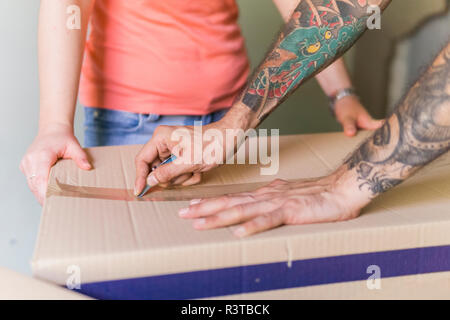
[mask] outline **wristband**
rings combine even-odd
[[[353,96],[357,98],[359,98],[356,93],[354,89],[355,88],[345,88],[340,90],[333,96],[329,97],[329,108],[333,115],[335,115],[335,106],[337,102],[345,97],[349,96]]]

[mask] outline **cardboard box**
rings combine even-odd
[[[261,176],[258,165],[227,165],[205,174],[202,185],[177,190],[153,191],[158,201],[136,201],[132,194],[135,173],[134,158],[141,146],[108,147],[87,149],[95,168],[91,171],[80,171],[72,161],[61,161],[52,169],[48,196],[44,209],[32,266],[34,276],[62,285],[66,284],[68,267],[75,266],[80,270],[81,292],[99,299],[145,299],[256,298],[274,299],[329,298],[450,298],[450,155],[445,155],[403,184],[378,198],[366,208],[361,216],[351,221],[297,226],[286,226],[240,240],[234,237],[228,228],[206,231],[195,231],[190,222],[179,218],[177,212],[189,202],[175,199],[198,198],[207,194],[244,190],[277,178],[292,179],[322,176],[332,171],[368,134],[364,132],[351,140],[340,133],[328,134],[286,136],[280,137],[280,168],[277,176]],[[373,269],[378,267],[381,274],[381,289],[369,289]]]
[[[4,268],[0,267],[0,300],[80,300],[91,299],[88,297],[46,282],[37,280],[15,272]]]

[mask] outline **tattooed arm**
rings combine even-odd
[[[301,0],[261,65],[257,68],[246,87],[235,104],[235,108],[247,107],[251,112],[247,111],[248,128],[255,127],[303,83],[339,58],[362,34],[365,30],[368,16],[367,9],[370,3],[379,5],[382,10],[389,4],[391,0]]]
[[[344,133],[348,136],[354,136],[358,129],[369,130],[373,130],[377,129],[382,125],[382,121],[373,119],[361,103],[357,96],[349,95],[336,101],[334,107],[334,114],[337,120],[342,126]],[[344,58],[339,58],[329,66],[315,76],[315,77],[325,94],[329,97],[333,97],[342,90],[353,87],[351,79],[344,62]],[[289,21],[294,11],[300,2],[300,0],[272,0],[286,23]]]
[[[449,150],[450,146],[450,44],[448,44],[427,71],[410,90],[405,99],[387,122],[346,161],[346,168],[352,176],[357,176],[360,190],[366,192],[370,197],[374,197],[398,184],[426,164]]]
[[[225,137],[227,129],[237,129],[246,130],[255,127],[278,106],[296,89],[307,80],[318,73],[337,59],[360,37],[366,28],[368,16],[367,11],[369,4],[379,5],[382,10],[389,4],[391,0],[301,0],[262,63],[255,71],[248,84],[232,107],[223,119],[204,127],[220,131]],[[167,158],[179,143],[172,140],[172,133],[180,129],[187,130],[194,136],[193,127],[159,126],[148,143],[144,147],[136,158],[136,170],[135,191],[137,195],[147,185],[154,186],[160,184],[173,183],[192,184],[200,182],[200,173],[211,169],[222,163],[224,159],[219,159],[212,165],[202,163],[198,164],[193,162],[181,165],[174,162],[159,167],[150,173],[149,167],[153,167],[161,159]],[[237,149],[241,140],[235,145],[224,145],[222,155],[228,155]]]
[[[333,173],[327,177],[305,181],[291,182],[277,180],[265,187],[250,193],[232,195],[216,199],[196,201],[187,209],[180,211],[181,217],[194,219],[194,227],[198,229],[207,229],[232,225],[236,225],[235,234],[240,237],[273,228],[283,224],[300,224],[346,220],[357,217],[361,209],[369,203],[373,198],[399,184],[428,163],[450,150],[450,41],[429,68],[410,90],[400,105],[387,122],[364,143]]]

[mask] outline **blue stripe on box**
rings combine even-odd
[[[289,268],[287,262],[281,262],[181,273],[128,279],[82,284],[80,292],[89,296],[99,299],[190,299],[214,297],[243,293],[311,286],[362,280],[366,280],[371,275],[366,272],[369,265],[376,265],[380,267],[382,278],[437,272],[450,271],[450,245],[399,250],[357,254],[300,260],[293,261]]]

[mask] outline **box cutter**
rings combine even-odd
[[[167,159],[165,160],[155,168],[153,170],[157,169],[156,168],[174,161],[176,158],[176,156],[172,155]],[[146,184],[146,185],[142,192],[136,197],[141,198],[149,191],[149,190],[151,187],[150,185]]]

